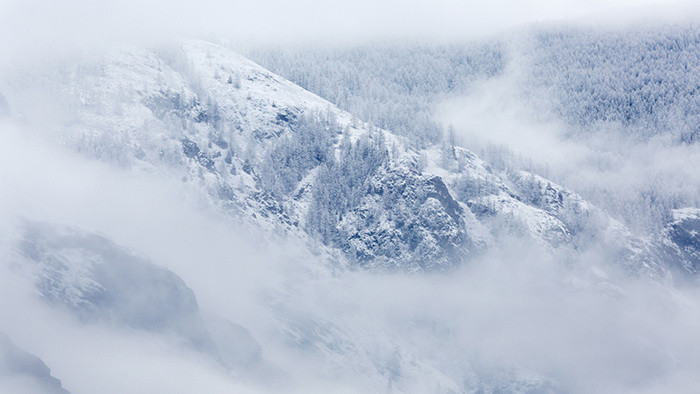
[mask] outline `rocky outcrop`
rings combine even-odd
[[[0,332],[0,392],[22,394],[68,394],[68,391],[63,388],[60,380],[52,376],[49,368],[40,358],[28,353],[17,346],[4,334]]]
[[[403,168],[383,169],[369,180],[367,193],[358,207],[345,215],[339,226],[344,236],[348,252],[363,265],[385,268],[399,268],[411,271],[444,269],[458,265],[474,252],[485,246],[469,237],[463,216],[465,213],[461,206],[454,200],[440,177],[423,174]]]
[[[659,247],[662,258],[666,258],[674,269],[685,274],[696,275],[700,270],[700,208],[684,208],[672,211],[670,220],[662,231],[659,241]]]

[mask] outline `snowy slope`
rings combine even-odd
[[[519,229],[545,247],[580,246],[572,223],[594,212],[612,224],[594,231],[625,233],[621,225],[566,193],[566,219],[551,199],[552,187],[536,190],[549,205],[545,206],[531,196],[523,198],[523,175],[512,181],[505,175],[492,173],[488,165],[466,150],[454,148],[453,168],[447,170],[439,147],[417,152],[400,138],[361,122],[322,99],[220,46],[200,41],[186,41],[178,47],[155,52],[132,48],[122,48],[92,60],[89,64],[69,64],[57,91],[77,105],[76,117],[66,124],[68,143],[88,155],[129,167],[163,172],[175,178],[190,181],[207,195],[211,202],[271,233],[283,233],[312,242],[315,230],[306,223],[317,170],[311,169],[298,175],[299,182],[294,196],[273,195],[261,187],[262,162],[277,140],[294,132],[302,117],[312,115],[338,125],[336,131],[328,129],[338,156],[342,140],[356,141],[364,136],[380,135],[389,153],[390,160],[371,182],[382,184],[399,182],[412,190],[410,195],[429,196],[431,185],[446,184],[445,197],[426,204],[425,198],[404,200],[403,204],[382,206],[377,198],[378,189],[367,186],[368,195],[344,213],[337,225],[341,239],[326,243],[328,256],[341,254],[366,266],[396,267],[409,270],[449,266],[483,249],[501,227]],[[434,223],[415,221],[416,231],[403,230],[404,216],[421,216],[440,218]],[[624,248],[629,241],[627,235],[619,235]],[[659,267],[652,267],[655,276],[661,275]],[[470,188],[480,188],[475,198]],[[463,206],[448,202],[454,199],[461,202]],[[411,181],[416,176],[424,180]]]
[[[365,268],[358,277],[370,280],[375,271],[420,273],[451,270],[517,236],[555,256],[574,262],[590,250],[612,251],[603,261],[632,275],[662,279],[667,275],[663,263],[654,253],[653,245],[574,193],[533,173],[500,173],[470,151],[458,147],[414,149],[407,141],[360,121],[322,99],[220,46],[200,41],[188,41],[174,48],[156,51],[122,47],[107,54],[62,65],[58,73],[36,79],[71,109],[71,117],[62,120],[59,140],[85,156],[108,162],[127,171],[149,171],[198,192],[210,207],[263,230],[271,237],[300,239],[309,251],[304,274],[267,293],[260,313],[275,321],[270,329],[289,354],[314,360],[308,369],[327,378],[363,376],[366,380],[356,384],[367,390],[423,391],[437,386],[448,392],[549,392],[557,386],[538,374],[513,369],[485,375],[463,354],[458,368],[434,354],[424,354],[402,333],[367,319],[359,321],[346,300],[328,300],[329,309],[343,311],[337,316],[313,308],[318,300],[305,298],[307,288],[331,295],[341,284],[357,278],[347,266]],[[265,350],[244,327],[200,314],[194,294],[177,275],[119,247],[105,237],[78,230],[57,231],[40,226],[28,231],[20,250],[43,298],[65,307],[83,319],[176,336],[234,372],[272,368],[261,357]],[[274,151],[299,142],[302,133],[322,133],[330,151],[311,152],[311,165],[295,166],[307,153],[303,149],[275,157]],[[276,190],[265,185],[268,168],[280,157],[297,173],[282,173],[292,184]],[[429,326],[431,338],[450,331],[438,323],[407,320],[399,325]],[[353,195],[342,208],[318,204],[319,194],[328,193],[330,205],[344,194]],[[373,166],[354,165],[376,157],[382,158]],[[313,215],[326,208],[331,214],[319,220]],[[155,279],[143,283],[137,271]],[[124,290],[125,283],[134,284],[133,294]],[[307,117],[322,119],[310,126]],[[21,94],[13,90],[10,101]],[[415,381],[431,386],[412,386]],[[331,230],[319,224],[330,223]]]

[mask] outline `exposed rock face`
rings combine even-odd
[[[462,262],[472,251],[484,246],[469,237],[463,216],[465,213],[461,206],[454,200],[440,177],[427,175],[403,168],[384,169],[370,179],[368,190],[360,205],[344,217],[339,226],[345,238],[346,246],[350,254],[362,264],[377,267],[391,268],[400,267],[407,270],[432,270],[449,268]]]
[[[0,332],[0,391],[8,393],[25,394],[69,394],[63,387],[60,380],[52,376],[50,370],[42,360],[37,357],[26,352],[18,347],[4,334]]]
[[[662,252],[670,261],[674,268],[688,274],[697,274],[700,270],[700,208],[684,208],[672,211],[672,219],[666,226],[662,232],[660,239],[660,248]]]

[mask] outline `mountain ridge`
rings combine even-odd
[[[339,171],[370,171],[359,175],[355,188],[362,195],[380,190],[366,183],[380,167],[380,174],[398,174],[395,169],[405,168],[402,183],[412,170],[447,186],[441,192],[450,202],[461,193],[460,203],[437,204],[438,216],[444,213],[453,221],[447,226],[461,241],[437,241],[447,233],[427,225],[409,235],[404,228],[387,239],[405,239],[381,255],[401,257],[392,264],[400,269],[442,254],[446,244],[463,251],[456,255],[466,256],[486,247],[485,240],[493,238],[491,219],[497,219],[521,228],[540,245],[555,249],[561,245],[583,246],[572,234],[572,227],[592,214],[610,223],[609,230],[594,228],[593,232],[612,231],[626,249],[634,249],[645,243],[603,212],[562,187],[539,187],[554,184],[540,177],[520,174],[495,174],[488,165],[464,148],[437,146],[417,151],[404,139],[360,121],[324,100],[223,47],[202,41],[190,40],[173,49],[162,50],[160,54],[140,49],[119,50],[93,63],[78,84],[70,77],[58,86],[79,104],[78,118],[68,125],[67,143],[86,154],[125,166],[143,165],[181,174],[183,180],[192,181],[207,192],[212,202],[273,233],[284,232],[303,239],[318,237],[319,228],[308,228],[309,200],[318,200],[318,168],[339,169],[343,153],[353,155],[353,149],[376,150],[375,168],[347,168]],[[340,249],[351,262],[360,254],[365,261],[377,239],[372,237],[385,223],[374,229],[348,230],[361,222],[349,217],[366,217],[368,200],[360,195],[346,207],[335,211],[336,218],[318,219],[327,226],[342,226],[321,238],[329,256],[339,254],[332,249]],[[266,161],[277,147],[284,155],[289,144],[300,144],[297,153],[281,158],[295,163],[310,148],[319,152],[293,174],[277,172],[279,163]],[[558,218],[559,207],[537,205],[552,192],[571,201],[567,225]],[[646,259],[644,263],[636,262],[649,275],[660,278],[666,275],[663,264]],[[291,176],[291,189],[297,189],[297,198],[275,192],[276,182]],[[479,185],[476,198],[469,195],[474,185]],[[414,253],[414,247],[422,242],[424,252]],[[445,268],[453,264],[448,259],[437,265]],[[305,141],[300,130],[305,130],[312,139]],[[328,134],[318,141],[313,139],[318,133]],[[411,188],[433,188],[429,183]],[[631,251],[632,261],[641,253]],[[464,249],[463,242],[473,245]]]

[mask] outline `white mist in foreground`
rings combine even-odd
[[[675,290],[656,283],[624,277],[593,257],[577,266],[567,266],[515,238],[505,250],[496,250],[451,274],[429,275],[372,274],[330,267],[292,241],[275,245],[208,209],[184,186],[147,173],[136,175],[105,166],[48,146],[37,136],[22,134],[16,125],[4,123],[0,135],[0,208],[3,270],[0,279],[0,330],[8,334],[19,346],[41,358],[71,392],[212,392],[281,391],[316,392],[397,390],[411,392],[460,390],[506,373],[524,378],[552,380],[555,391],[590,392],[691,392],[700,382],[696,372],[700,366],[700,295],[696,289]],[[217,364],[158,335],[98,324],[82,324],[39,299],[28,280],[7,263],[15,261],[13,224],[21,217],[73,225],[104,234],[117,242],[141,252],[181,276],[197,295],[200,308],[245,326],[260,343],[265,357],[291,377],[284,387],[270,387],[262,383],[244,383],[226,374]],[[286,333],[298,326],[320,334],[307,343],[291,342]]]

